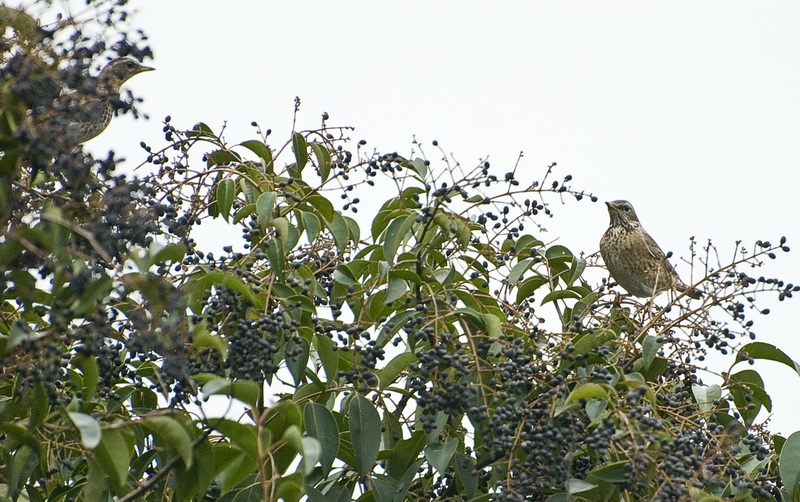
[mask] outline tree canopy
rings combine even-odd
[[[498,169],[483,160],[468,169],[452,161],[438,145],[412,144],[409,153],[377,152],[323,115],[320,126],[275,133],[253,122],[253,136],[227,141],[207,123],[179,129],[168,115],[163,121],[164,142],[142,146],[143,176],[119,175],[114,152],[98,160],[81,149],[60,152],[58,142],[36,137],[25,124],[63,91],[92,83],[86,68],[108,56],[152,57],[142,32],[131,28],[125,7],[101,0],[87,17],[63,19],[43,29],[33,12],[0,7],[3,36],[0,105],[0,309],[0,496],[10,500],[177,500],[442,501],[800,500],[800,435],[778,436],[757,419],[773,407],[760,375],[749,366],[758,358],[800,369],[780,348],[755,340],[753,318],[767,313],[759,298],[791,299],[800,287],[759,273],[760,264],[790,250],[784,238],[737,245],[735,254],[724,259],[713,245],[693,245],[691,258],[705,295],[699,301],[665,293],[651,303],[619,294],[596,254],[587,256],[545,238],[541,227],[561,204],[591,204],[598,199],[554,166],[541,166],[538,181],[522,186],[513,168]],[[704,365],[709,353],[727,357],[729,364],[712,384]],[[114,104],[118,114],[137,109],[129,92]],[[222,245],[209,249],[206,227],[213,220]]]

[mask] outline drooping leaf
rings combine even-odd
[[[259,223],[264,227],[270,224],[273,219],[273,213],[277,198],[277,193],[273,192],[264,192],[256,199],[256,210]]]
[[[301,134],[296,132],[292,134],[292,146],[296,161],[298,173],[304,169],[308,159],[308,149],[305,137]]]
[[[235,184],[233,179],[228,178],[221,181],[217,187],[216,194],[219,211],[220,214],[227,222],[233,202],[235,194]]]
[[[271,149],[265,144],[257,140],[248,140],[239,144],[248,149],[260,158],[262,165],[266,172],[271,173],[274,169]]]
[[[791,359],[788,355],[773,345],[762,342],[751,342],[740,349],[739,352],[740,359],[744,359],[748,358],[770,360],[782,363],[791,368],[800,375],[800,364]]]
[[[141,422],[143,426],[153,432],[157,439],[163,445],[167,445],[175,451],[181,458],[185,467],[190,467],[192,462],[192,455],[193,451],[191,438],[186,430],[179,421],[171,417],[165,416],[151,417]]]
[[[339,429],[331,411],[321,404],[310,402],[305,405],[304,410],[304,423],[305,429],[308,435],[318,440],[321,448],[319,458],[322,468],[324,477],[328,475],[339,450]]]
[[[443,443],[433,443],[425,447],[425,456],[428,461],[440,474],[444,475],[447,471],[447,467],[455,452],[459,440],[452,438]]]
[[[702,411],[707,412],[713,410],[715,406],[714,402],[720,400],[722,393],[720,385],[715,385],[705,386],[697,384],[692,384],[692,391],[698,405]]]
[[[310,144],[316,158],[320,176],[323,182],[327,180],[330,174],[331,168],[331,156],[327,149],[321,144],[314,142]]]
[[[371,471],[377,460],[380,444],[381,428],[380,417],[373,404],[361,395],[355,395],[351,401],[348,411],[349,419],[349,430],[357,463],[356,468],[359,474],[364,476]]]
[[[78,429],[81,437],[81,442],[83,446],[89,449],[94,449],[100,442],[102,437],[102,433],[98,422],[92,417],[83,413],[73,412],[68,412],[68,415],[73,423]]]
[[[783,445],[779,460],[779,469],[781,480],[787,493],[791,500],[797,500],[794,498],[800,490],[800,432],[795,432],[788,437]]]

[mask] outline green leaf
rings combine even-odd
[[[383,247],[385,259],[392,263],[398,248],[403,241],[407,238],[417,216],[413,213],[393,219],[389,225],[384,235],[384,240]]]
[[[287,345],[287,352],[291,351],[293,352],[299,349],[299,353],[294,357],[286,356],[286,364],[294,380],[296,386],[299,386],[305,379],[305,373],[309,357],[309,342],[304,338],[300,337],[297,342],[291,341]]]
[[[441,475],[445,475],[447,471],[447,467],[456,450],[458,443],[458,439],[452,438],[443,443],[433,443],[425,447],[425,456],[427,460]]]
[[[550,262],[561,262],[572,261],[574,257],[572,253],[569,249],[564,246],[560,245],[555,245],[545,250],[545,258]]]
[[[316,352],[322,364],[326,375],[329,380],[333,380],[338,372],[339,358],[339,352],[334,350],[335,342],[323,334],[319,334],[314,337],[314,345],[316,349]]]
[[[381,424],[379,415],[372,403],[360,395],[355,395],[351,401],[348,411],[350,435],[357,463],[357,471],[362,476],[368,474],[376,463],[380,446],[381,434]]]
[[[335,281],[342,284],[346,286],[354,286],[359,285],[359,281],[356,279],[355,275],[351,269],[345,264],[339,264],[336,268],[333,273],[333,277]]]
[[[428,168],[426,165],[424,160],[420,158],[417,158],[410,162],[409,161],[408,167],[419,175],[419,178],[424,181],[426,177],[428,172]]]
[[[581,399],[608,399],[608,386],[596,383],[586,383],[574,389],[569,395],[566,400],[566,402],[575,401]]]
[[[309,502],[352,502],[351,493],[344,485],[332,485],[324,494],[316,489],[306,485],[305,489]]]
[[[219,211],[221,215],[227,222],[233,202],[235,194],[235,184],[233,180],[228,178],[221,181],[217,187],[216,193]]]
[[[165,444],[172,448],[181,458],[184,464],[187,468],[191,466],[192,458],[192,442],[191,438],[186,430],[179,421],[167,416],[159,416],[146,419],[139,422],[142,425],[153,432],[157,439],[163,441],[161,445]]]
[[[762,407],[766,407],[768,411],[771,411],[772,405],[771,399],[764,389],[764,383],[761,377],[756,371],[750,370],[745,370],[730,376],[730,385],[727,387],[734,399],[734,402],[746,424],[749,426],[754,422]]]
[[[730,379],[732,382],[736,382],[746,387],[751,394],[753,399],[756,400],[765,407],[768,411],[772,411],[772,404],[770,396],[764,391],[764,383],[759,373],[753,370],[744,370],[732,375]]]
[[[539,275],[534,276],[524,280],[517,289],[516,303],[519,303],[531,296],[538,288],[548,283],[547,279]]]
[[[488,336],[493,339],[497,338],[502,332],[502,321],[496,315],[492,314],[480,314],[482,320],[486,330]]]
[[[700,409],[704,412],[712,411],[717,406],[713,403],[720,400],[722,392],[721,387],[715,384],[708,386],[693,384],[692,389],[693,394]]]
[[[207,124],[200,122],[193,126],[191,130],[187,131],[187,136],[190,137],[194,136],[209,137],[215,138],[216,137],[211,128]]]
[[[779,461],[779,469],[780,475],[784,488],[791,500],[794,500],[795,494],[800,492],[800,485],[797,484],[800,482],[800,432],[793,432],[786,440],[781,450]]]
[[[75,364],[80,370],[83,375],[82,388],[82,399],[85,401],[91,401],[95,394],[97,389],[99,378],[99,369],[97,359],[83,355],[79,355],[74,359]]]
[[[298,172],[302,172],[308,160],[308,153],[306,140],[302,134],[296,132],[292,134],[292,146],[296,161]]]
[[[338,426],[332,413],[325,406],[312,402],[310,402],[305,405],[303,412],[305,429],[307,434],[319,441],[321,450],[320,451],[319,460],[322,467],[323,475],[327,477],[331,469],[338,452],[340,443]]]
[[[239,186],[242,193],[244,194],[245,198],[246,205],[254,205],[256,198],[256,194],[257,194],[255,185],[243,177],[239,179]],[[236,216],[241,219],[238,214],[242,212],[240,208],[240,210],[236,212]]]
[[[567,481],[567,493],[571,494],[578,493],[590,490],[596,487],[596,485],[580,479],[572,478]]]
[[[628,479],[629,473],[629,463],[628,459],[599,466],[587,473],[587,479],[593,480],[595,479],[611,483],[623,483]]]
[[[649,369],[659,350],[661,346],[661,344],[657,342],[657,337],[650,335],[646,335],[642,343],[642,351],[643,355],[644,369]]]
[[[256,140],[248,140],[239,144],[248,149],[259,157],[266,172],[274,172],[272,153],[268,146],[260,141]]]
[[[394,276],[390,274],[386,294],[383,302],[387,305],[402,297],[408,290],[408,286],[406,282],[398,277]]]
[[[317,462],[319,462],[321,453],[321,442],[315,438],[307,437],[303,437],[301,441],[302,445],[304,473],[306,475],[310,474],[314,469]]]
[[[99,457],[100,463],[106,476],[113,481],[114,486],[120,486],[126,479],[129,473],[129,468],[132,451],[121,432],[114,430],[108,430],[102,435],[102,439],[96,451]]]
[[[508,279],[508,283],[512,285],[517,283],[525,272],[534,264],[534,260],[530,258],[519,262],[514,266],[509,274]]]
[[[375,502],[393,502],[395,493],[397,489],[396,482],[387,476],[378,474],[374,474],[370,481],[369,486]]]
[[[258,384],[252,381],[242,380],[232,381],[220,378],[214,378],[203,385],[202,390],[203,394],[207,396],[214,395],[225,395],[239,400],[247,404],[252,407],[256,407],[260,393],[260,388]]]
[[[585,407],[586,413],[592,424],[598,423],[601,418],[605,416],[604,412],[606,409],[608,402],[606,399],[591,399],[587,401]]]
[[[586,332],[576,336],[573,340],[574,352],[576,354],[586,354],[609,341],[617,338],[617,334],[612,329],[600,329],[593,332]]]
[[[327,198],[315,193],[308,196],[306,200],[312,206],[319,212],[319,214],[324,220],[329,222],[333,220],[335,214],[336,214],[332,203]]]
[[[467,498],[470,499],[475,496],[478,486],[478,478],[475,471],[476,464],[473,458],[461,454],[457,454],[454,463],[457,476],[461,483],[465,491]]]
[[[586,267],[586,260],[582,259],[573,260],[567,280],[565,281],[567,286],[571,286],[575,281],[579,279]]]
[[[301,220],[306,233],[307,240],[311,245],[315,242],[321,231],[322,227],[320,219],[316,214],[308,211],[299,211],[301,216]]]
[[[273,213],[277,198],[277,193],[273,192],[264,192],[256,199],[256,209],[258,220],[262,227],[266,227],[273,219]]]
[[[324,145],[314,142],[310,144],[316,158],[320,176],[323,182],[327,180],[330,174],[331,168],[331,158],[330,154]]]
[[[563,290],[557,290],[550,293],[542,300],[541,305],[544,305],[548,303],[556,300],[569,299],[581,299],[582,296],[578,293],[568,289]]]
[[[416,355],[411,352],[404,352],[394,357],[381,371],[379,378],[379,388],[382,390],[391,385],[400,374],[407,369],[411,364],[417,360]]]
[[[69,418],[78,429],[81,437],[81,442],[83,446],[89,449],[93,449],[99,445],[102,437],[101,429],[98,422],[92,417],[83,413],[73,412],[68,412]]]
[[[346,216],[342,216],[348,228],[349,240],[353,242],[360,242],[360,228],[357,221],[353,218]]]
[[[410,438],[400,440],[390,452],[389,456],[386,460],[387,469],[390,476],[398,478],[413,465],[426,444],[426,437],[424,431],[420,429],[415,431]]]
[[[346,222],[340,213],[336,212],[328,223],[328,227],[334,238],[336,244],[340,251],[344,251],[346,249],[349,239],[349,229]]]
[[[800,364],[791,359],[788,355],[773,345],[762,342],[753,342],[746,345],[740,349],[739,354],[740,360],[748,358],[770,360],[782,363],[791,368],[800,375]]]
[[[279,238],[277,239],[270,239],[267,243],[266,253],[271,269],[278,277],[282,281],[285,277],[285,265],[286,255],[284,245],[284,241]]]
[[[179,263],[184,259],[186,251],[185,245],[181,243],[173,243],[167,245],[156,252],[152,259],[152,264],[157,264],[165,262]]]

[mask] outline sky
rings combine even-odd
[[[688,255],[690,236],[705,244],[711,238],[726,260],[740,241],[751,246],[756,239],[777,241],[783,234],[795,250],[754,273],[800,283],[800,230],[797,201],[800,154],[800,3],[792,1],[612,1],[403,1],[203,2],[183,0],[148,2],[132,0],[133,24],[148,33],[157,71],[138,76],[126,84],[145,100],[139,108],[151,116],[149,122],[122,116],[85,148],[100,153],[113,148],[134,166],[145,158],[138,141],[162,146],[161,119],[168,114],[179,129],[204,121],[217,131],[226,123],[226,138],[232,143],[254,138],[251,120],[273,130],[273,140],[282,142],[291,131],[295,95],[302,99],[298,129],[318,127],[322,112],[330,113],[330,124],[355,126],[352,136],[381,151],[411,152],[413,137],[428,145],[435,140],[467,168],[488,157],[500,174],[511,170],[520,151],[525,155],[517,172],[524,183],[540,178],[548,164],[557,161],[556,176],[573,175],[573,187],[595,193],[601,200],[630,199],[644,225],[665,251],[673,251],[678,272],[688,281],[689,269],[679,258]],[[594,253],[609,221],[604,205],[585,202],[562,205],[552,196],[556,217],[545,222],[551,238],[577,252]],[[800,429],[800,400],[794,398],[800,376],[776,362],[757,363],[774,403],[771,431],[787,434]],[[773,314],[755,319],[759,340],[775,344],[800,361],[800,335],[795,320],[800,298],[770,305]]]

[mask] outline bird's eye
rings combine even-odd
[[[126,65],[129,69],[131,69],[135,67],[135,64],[132,62],[127,62]]]
[[[630,211],[630,206],[629,206],[625,205],[627,206],[622,206],[622,208],[621,209],[626,212]]]

